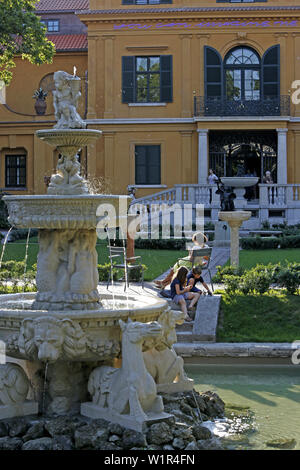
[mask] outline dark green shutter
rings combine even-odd
[[[263,84],[262,89],[263,95],[263,99],[268,98],[278,98],[280,95],[280,45],[276,45],[269,48],[264,54],[262,60],[262,78]]]
[[[164,55],[160,57],[160,102],[173,102],[173,88],[172,65],[172,55]]]
[[[123,56],[122,59],[122,103],[130,103],[135,102],[135,56]]]
[[[223,95],[223,62],[221,57],[219,53],[213,48],[208,46],[204,46],[204,54],[205,92],[205,98],[208,99],[214,99],[212,98],[222,99]]]

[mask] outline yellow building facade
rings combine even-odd
[[[88,52],[58,52],[52,64],[37,68],[18,60],[13,83],[7,91],[6,103],[20,115],[0,106],[0,140],[1,162],[0,185],[3,191],[12,193],[16,190],[6,186],[5,157],[9,154],[18,154],[20,147],[26,150],[26,187],[15,189],[24,193],[43,193],[47,189],[42,178],[50,174],[55,164],[55,151],[34,137],[35,130],[53,126],[54,117],[50,99],[46,116],[34,116],[32,92],[46,75],[62,69],[72,73],[75,64],[81,78],[88,71],[87,101],[83,95],[81,114],[86,116],[88,127],[102,130],[103,135],[96,145],[81,152],[88,177],[103,179],[106,191],[126,195],[128,185],[136,186],[138,198],[159,192],[179,184],[194,185],[207,183],[208,168],[213,168],[219,176],[234,174],[239,164],[243,164],[245,172],[255,173],[262,180],[266,171],[270,169],[274,182],[281,184],[300,184],[300,111],[294,82],[300,79],[300,0],[236,1],[177,0],[160,2],[153,0],[90,0],[88,8],[75,12],[87,29]],[[33,116],[21,116],[30,110]]]
[[[264,166],[256,156],[255,168],[247,168],[262,178],[265,170],[273,169],[274,181],[281,183],[300,183],[300,166],[297,156],[300,140],[300,106],[292,103],[292,84],[300,75],[300,1],[239,2],[193,1],[185,2],[174,0],[172,4],[146,5],[137,4],[121,5],[119,0],[102,1],[92,0],[89,11],[80,13],[80,19],[88,26],[89,56],[89,105],[88,122],[92,126],[103,130],[103,138],[94,151],[95,173],[104,175],[110,180],[113,192],[125,193],[127,184],[137,186],[139,197],[181,184],[206,184],[208,169],[213,166],[221,172],[233,170],[228,164],[221,168],[220,161],[230,142],[246,146],[254,142],[259,148],[268,142]],[[168,102],[138,94],[140,73],[137,63],[143,59],[170,56],[172,60],[171,98]],[[226,69],[225,59],[237,52],[253,51],[255,61],[247,68],[247,59],[232,71],[237,96],[230,100],[234,106],[230,108],[226,94],[226,76],[232,72]],[[151,154],[139,155],[140,148],[153,146],[155,160],[155,147],[160,146],[160,179],[155,171],[153,181],[138,177],[139,164],[135,159],[151,159]],[[125,71],[121,67],[125,57],[134,57],[132,102],[124,102]],[[207,50],[215,52],[220,61],[220,73],[216,80],[210,77],[215,65],[208,66]],[[278,54],[277,70],[276,63],[262,64],[264,56],[274,45]],[[272,107],[267,91],[270,83],[270,94],[276,97]],[[249,110],[241,114],[238,105],[247,105]],[[272,74],[278,74],[277,84],[272,87]],[[256,96],[251,86],[258,88]],[[263,84],[263,73],[267,76]],[[152,171],[149,164],[146,171]],[[146,72],[141,80],[146,80]]]

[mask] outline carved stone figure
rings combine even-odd
[[[234,203],[233,201],[236,197],[236,196],[229,187],[225,187],[223,183],[217,182],[218,189],[215,194],[220,194],[221,210],[222,211],[234,211],[235,209]]]
[[[0,405],[13,405],[25,402],[27,396],[29,391],[29,381],[27,376],[22,367],[16,364],[8,363],[4,365],[0,365]],[[0,419],[1,417],[1,410],[0,412]]]
[[[96,249],[97,233],[93,230],[81,229],[83,230],[41,230],[39,235],[40,243],[40,250],[38,255],[37,270],[37,287],[38,291],[34,305],[35,309],[47,308],[49,310],[77,309],[82,308],[84,304],[92,309],[97,308],[99,300],[99,294],[97,290],[98,278],[99,280],[97,267],[98,257]]]
[[[84,129],[86,125],[76,110],[79,99],[81,95],[80,90],[81,83],[80,78],[63,71],[54,72],[55,91],[53,91],[53,102],[57,123],[53,128],[62,129]]]
[[[71,292],[77,294],[77,293],[82,294],[93,291],[97,291],[97,286],[99,278],[97,267],[97,252],[95,248],[97,237],[96,231],[83,230],[82,231],[78,231],[71,247],[68,268],[69,272],[71,276],[70,281],[70,288]]]
[[[36,282],[37,288],[39,292],[51,292],[55,290],[57,279],[57,271],[59,263],[58,252],[58,236],[59,232],[54,230],[39,230],[39,251],[37,261],[37,269]]]
[[[169,310],[158,317],[158,322],[162,327],[162,337],[153,340],[152,343],[146,341],[144,347],[149,349],[144,352],[144,359],[146,367],[148,371],[156,382],[158,391],[170,392],[170,393],[193,389],[194,382],[186,376],[184,369],[184,362],[182,358],[176,354],[173,345],[177,340],[175,325],[184,323],[184,316],[182,312]]]
[[[88,389],[93,398],[93,403],[105,412],[106,411],[110,412],[114,415],[128,415],[136,421],[142,422],[147,420],[147,415],[149,412],[160,413],[163,411],[163,405],[161,397],[157,396],[157,391],[155,381],[146,369],[142,352],[142,345],[146,338],[157,338],[161,333],[161,326],[156,322],[147,323],[133,322],[129,319],[125,324],[121,319],[119,322],[122,332],[122,367],[118,369],[106,366],[98,367],[91,373],[88,384]]]
[[[60,320],[54,317],[48,316],[43,316],[33,320],[29,318],[24,320],[21,328],[18,343],[19,349],[21,353],[33,359],[37,359],[43,362],[54,362],[60,359],[72,359],[85,354],[87,339],[81,327],[69,319]]]

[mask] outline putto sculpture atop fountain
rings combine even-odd
[[[81,96],[80,88],[81,88],[81,79],[75,75],[71,75],[63,71],[54,72],[54,77],[55,91],[53,91],[53,102],[57,123],[53,128],[60,129],[86,129],[86,123],[81,118],[77,110],[78,101]],[[73,73],[77,73],[75,69]]]
[[[86,129],[86,124],[82,119],[77,111],[78,101],[81,95],[81,79],[75,75],[76,69],[73,76],[61,70],[54,73],[55,90],[53,92],[53,101],[57,123],[52,130],[45,130],[37,131],[37,136],[51,145],[56,147],[60,155],[58,161],[56,174],[51,177],[47,192],[54,195],[89,194],[87,183],[80,174],[80,166],[78,154],[81,148],[94,142],[101,136],[102,132],[97,130],[92,130]]]

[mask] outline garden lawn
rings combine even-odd
[[[222,295],[221,312],[217,334],[217,341],[222,342],[292,342],[300,338],[300,296],[286,295],[283,290],[273,290],[268,293],[261,295],[244,295],[240,294],[233,296],[226,295],[223,291],[219,291]]]
[[[147,269],[144,276],[146,281],[151,281],[173,266],[179,257],[186,256],[187,252],[178,250],[137,249],[135,251],[135,256],[141,256],[141,260],[142,264],[146,265]],[[26,241],[22,240],[18,240],[12,243],[7,243],[3,259],[3,261],[15,260],[16,261],[24,261],[26,248]],[[31,237],[28,249],[28,254],[27,265],[28,269],[37,262],[38,246],[37,237]],[[97,243],[98,261],[99,264],[106,264],[109,262],[108,257],[107,241],[100,241]]]
[[[246,269],[249,269],[256,266],[258,264],[268,265],[269,263],[276,264],[280,262],[284,263],[285,261],[292,262],[300,262],[300,249],[274,249],[270,250],[240,250],[240,266]],[[226,264],[230,264],[229,260]]]

